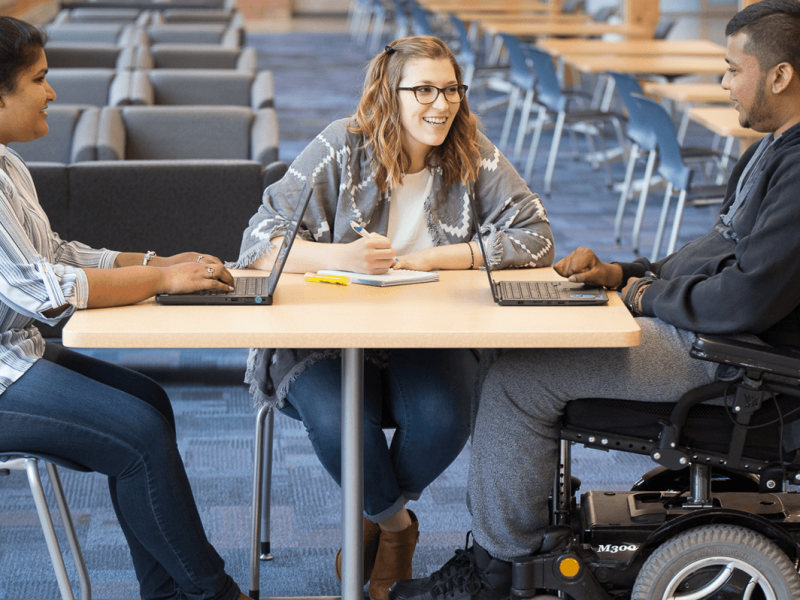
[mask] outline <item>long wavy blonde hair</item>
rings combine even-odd
[[[352,133],[365,136],[365,146],[372,151],[371,161],[375,172],[375,181],[380,191],[384,193],[389,186],[399,184],[403,179],[404,167],[412,163],[402,144],[402,125],[397,91],[407,63],[419,59],[449,60],[453,67],[459,86],[463,82],[461,69],[447,45],[438,38],[427,36],[418,36],[395,40],[369,63],[362,94],[357,110],[348,128]],[[461,103],[450,130],[443,144],[432,149],[426,158],[427,168],[437,161],[442,169],[445,182],[448,186],[459,180],[463,183],[476,180],[480,157],[477,140],[478,118],[470,112],[466,97]]]

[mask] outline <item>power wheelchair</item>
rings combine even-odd
[[[692,357],[732,366],[733,380],[715,382],[686,393],[677,404],[594,399],[569,402],[561,432],[560,454],[551,503],[551,525],[546,530],[542,547],[536,554],[516,559],[512,566],[512,600],[559,598],[584,600],[800,600],[800,494],[787,488],[800,481],[800,354],[718,337],[700,336],[691,350]],[[580,483],[570,472],[570,444],[579,442],[590,448],[647,454],[659,465],[639,479],[629,492],[590,491],[575,498]],[[725,403],[700,404],[724,397]]]

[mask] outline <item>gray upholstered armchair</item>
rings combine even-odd
[[[250,73],[229,69],[206,70],[202,69],[155,69],[134,71],[130,91],[130,105],[219,105],[246,106],[255,110],[274,107],[274,83],[271,71],[261,71],[254,75]]]
[[[254,160],[265,166],[278,159],[278,121],[274,110],[269,108],[254,111],[247,107],[227,106],[132,106],[119,108],[107,107],[102,109],[98,129],[98,160],[238,159]]]

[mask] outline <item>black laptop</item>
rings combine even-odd
[[[501,306],[586,305],[600,305],[608,303],[608,297],[605,288],[564,281],[503,281],[495,282],[492,277],[490,265],[480,231],[479,213],[476,209],[472,193],[468,195],[478,232],[477,239],[484,261],[494,301]]]
[[[181,294],[160,294],[156,296],[156,301],[162,304],[173,305],[247,304],[268,305],[273,304],[273,295],[288,255],[301,223],[303,216],[311,198],[313,187],[309,179],[302,191],[301,198],[296,207],[274,264],[269,276],[259,277],[234,277],[234,291],[229,292],[217,291],[209,291]]]

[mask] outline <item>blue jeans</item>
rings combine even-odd
[[[44,359],[38,361],[0,396],[0,449],[50,454],[68,459],[107,476],[114,510],[128,542],[143,600],[176,598],[230,600],[238,599],[239,587],[225,571],[223,561],[206,538],[176,441],[174,417],[168,396],[158,384],[134,371],[88,357],[52,344],[47,344]]]
[[[414,349],[410,350],[389,350],[388,366],[382,369],[366,361],[364,369],[364,507],[367,517],[374,522],[384,521],[402,509],[406,500],[416,500],[427,486],[452,463],[464,446],[469,436],[469,416],[477,365],[475,355],[469,349]],[[341,359],[324,359],[308,367],[291,386],[282,412],[304,423],[315,452],[328,473],[341,485]],[[397,427],[388,447],[383,427]]]

